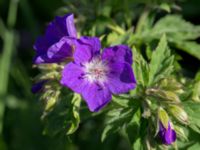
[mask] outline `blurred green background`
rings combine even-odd
[[[73,135],[67,138],[64,134],[60,134],[55,137],[53,137],[43,134],[43,130],[44,126],[40,119],[42,113],[42,109],[37,96],[31,93],[32,78],[38,74],[38,70],[32,68],[32,59],[34,55],[33,45],[35,38],[45,32],[45,26],[57,15],[63,15],[64,13],[71,12],[75,14],[76,21],[76,25],[81,35],[100,35],[105,34],[110,31],[105,26],[108,20],[114,21],[121,26],[133,26],[137,22],[139,15],[144,8],[149,5],[153,5],[151,1],[124,0],[123,2],[119,0],[96,0],[92,1],[86,0],[0,0],[0,136],[0,150],[77,150],[87,149],[90,150],[109,150],[113,149],[120,150],[129,150],[129,143],[118,134],[111,137],[102,143],[100,139],[103,128],[101,116],[95,117],[92,119],[87,119],[82,122],[77,132]],[[175,1],[175,3],[183,9],[174,13],[182,14],[185,19],[195,24],[200,24],[200,0],[189,0],[187,1]],[[182,57],[188,61],[181,61],[190,70],[190,74],[194,74],[198,68],[199,60],[195,59],[184,52],[179,52]],[[97,24],[95,31],[93,34],[93,24]],[[158,1],[152,1],[156,3]]]

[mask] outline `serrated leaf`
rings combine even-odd
[[[60,96],[56,103],[51,111],[45,111],[42,117],[42,119],[45,124],[45,129],[44,133],[47,134],[54,136],[60,134],[70,134],[74,133],[77,129],[80,122],[79,111],[81,101],[81,97],[77,94],[73,94],[68,91],[63,90],[65,96]]]
[[[155,51],[153,51],[151,61],[149,65],[149,80],[148,84],[149,86],[154,84],[158,81],[167,76],[171,73],[173,69],[173,65],[172,64],[174,60],[174,57],[170,55],[170,51],[167,46],[167,40],[165,35],[164,34],[159,42],[157,47]]]
[[[109,135],[114,133],[118,131],[122,126],[128,122],[128,119],[129,121],[133,112],[131,109],[114,109],[116,110],[111,110],[111,112],[108,112],[108,117],[109,115],[108,121],[107,119],[106,125],[103,131],[101,138],[102,141],[104,141]],[[112,117],[111,119],[110,117],[111,115]],[[115,113],[116,112],[118,113]]]
[[[132,30],[127,30],[129,31],[122,33],[124,34],[120,34],[115,32],[110,33],[107,37],[107,41],[108,45],[116,45],[124,43],[126,43],[132,33]]]
[[[141,84],[142,86],[146,86],[148,83],[148,79],[149,73],[148,75],[149,71],[149,67],[147,63],[140,53],[133,47],[133,56],[134,64],[133,62],[134,73],[136,77],[137,84]]]
[[[72,100],[72,112],[73,116],[72,120],[71,125],[67,132],[68,135],[74,133],[77,129],[79,125],[80,121],[79,109],[80,107],[81,101],[81,97],[80,95],[75,93]]]
[[[142,123],[145,123],[141,121],[141,110],[139,109],[138,108],[135,114],[134,113],[132,118],[126,129],[127,134],[130,140],[130,142],[132,145],[132,149],[142,149],[142,145],[141,138],[143,135],[144,134],[140,131],[145,131],[144,126],[143,127]]]
[[[168,15],[164,17],[157,22],[156,23],[153,28],[151,32],[150,30],[151,37],[150,38],[156,39],[160,38],[162,34],[166,34],[167,38],[168,36],[168,41],[171,43],[180,50],[182,50],[195,57],[199,59],[200,59],[200,44],[196,43],[195,41],[191,41],[191,40],[195,40],[196,38],[200,37],[200,26],[196,26],[184,20],[181,16],[175,15]]]
[[[200,104],[195,102],[186,102],[184,103],[183,103],[185,111],[189,114],[189,126],[196,132],[200,134],[200,120],[199,113],[200,115],[200,111],[199,107],[200,109]]]
[[[128,108],[122,107],[114,109],[111,109],[107,114],[107,118],[106,125],[103,132],[101,137],[102,141],[106,139],[109,135],[114,133],[121,129],[122,129],[123,126],[127,126],[129,125],[137,122],[138,127],[139,126],[139,122],[140,118],[139,118],[141,114],[140,110],[138,109],[139,105],[137,100],[136,99],[134,105],[130,110],[129,106]],[[136,115],[133,114],[137,113],[136,114]]]
[[[127,119],[132,115],[130,114],[134,111],[133,110],[128,108],[129,109],[120,109],[122,110],[118,109],[120,111],[120,115],[116,115],[109,119],[107,123],[109,124],[113,123],[120,122]]]
[[[120,127],[117,127],[113,125],[107,125],[104,129],[102,134],[101,136],[101,140],[102,142],[111,134],[115,132],[113,131],[115,131]]]
[[[126,94],[128,95],[122,94],[124,95],[120,94],[122,95],[116,95],[112,96],[112,100],[113,102],[121,107],[129,107],[130,99],[130,95]]]
[[[196,38],[200,36],[200,26],[196,26],[192,24],[191,23],[184,20],[181,16],[175,15],[168,15],[162,18],[158,21],[157,21],[152,30],[152,36],[157,37],[155,36],[161,37],[162,34],[166,34],[167,38],[168,36],[170,40],[179,40],[179,41],[196,39]]]

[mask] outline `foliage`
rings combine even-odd
[[[182,16],[190,11],[186,9],[181,10],[181,5],[192,5],[196,2],[169,1],[155,0],[126,0],[122,2],[118,0],[94,1],[82,0],[46,1],[9,0],[11,1],[0,0],[1,13],[0,20],[0,70],[0,149],[12,149],[16,150],[20,149],[67,149],[71,150],[78,149],[128,149],[184,149],[195,150],[200,148],[199,142],[200,134],[200,121],[199,117],[200,109],[200,73],[199,69],[200,51],[199,36],[200,38],[200,29],[199,22],[191,23],[197,20],[197,17],[192,20],[192,16]],[[60,73],[64,64],[59,64],[32,66],[37,69],[31,69],[32,59],[33,55],[32,44],[35,39],[44,28],[45,24],[56,15],[61,15],[71,12],[75,14],[76,23],[79,35],[96,36],[100,37],[103,46],[107,46],[119,44],[125,44],[132,48],[134,62],[132,66],[137,82],[137,88],[125,94],[118,95],[114,95],[110,104],[100,112],[96,113],[89,112],[84,101],[81,96],[59,85]],[[169,146],[163,145],[158,136],[159,128],[159,120],[166,126],[170,120],[177,134],[177,139],[175,143]],[[32,82],[29,77],[38,73],[39,69],[40,74],[33,78],[34,81],[48,80],[44,87],[44,91],[39,96],[34,96],[30,91]]]

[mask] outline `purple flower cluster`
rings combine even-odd
[[[168,145],[173,144],[171,143],[175,142],[176,138],[176,133],[171,127],[170,123],[169,121],[168,126],[166,129],[164,126],[160,121],[159,128],[159,132],[158,134],[163,144]]]
[[[63,62],[70,59],[70,60],[74,60],[66,64],[62,72],[62,78],[60,82],[62,85],[82,95],[88,106],[91,111],[98,111],[111,101],[112,97],[112,94],[119,94],[128,92],[130,90],[135,88],[136,82],[132,68],[132,54],[131,50],[128,46],[124,45],[118,45],[106,48],[101,53],[101,45],[100,40],[96,37],[88,37],[84,36],[79,38],[77,37],[77,33],[74,25],[73,14],[70,14],[63,17],[56,17],[54,21],[49,24],[46,31],[45,35],[39,38],[35,43],[34,48],[36,51],[36,56],[33,61],[37,64],[46,63],[56,63]]]

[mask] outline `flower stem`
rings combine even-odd
[[[0,135],[2,134],[3,124],[3,119],[5,107],[5,96],[7,92],[8,83],[9,77],[9,73],[10,69],[11,59],[15,44],[15,35],[13,30],[12,29],[14,26],[16,21],[17,11],[17,4],[18,0],[11,0],[10,3],[9,10],[8,14],[7,23],[9,29],[6,29],[3,39],[4,44],[3,46],[3,50],[2,54],[0,58],[0,84],[1,82],[0,87]]]

